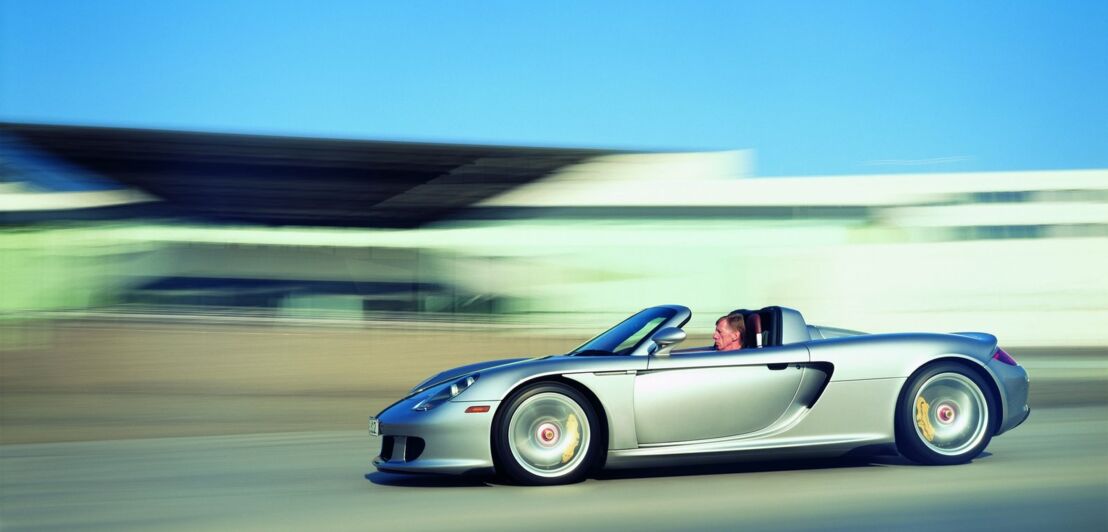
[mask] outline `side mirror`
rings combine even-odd
[[[686,339],[687,335],[682,329],[675,327],[666,327],[655,334],[651,339],[657,347],[657,351],[653,352],[653,356],[669,356],[671,349]]]

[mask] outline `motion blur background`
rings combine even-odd
[[[706,342],[716,317],[732,309],[782,305],[800,309],[808,322],[868,331],[988,331],[1032,372],[1032,408],[1098,407],[1077,417],[1080,429],[1108,438],[1108,275],[1108,51],[1104,3],[980,3],[972,5],[571,3],[544,7],[487,2],[477,4],[2,2],[0,8],[0,447],[18,455],[40,443],[270,433],[364,430],[364,420],[432,372],[477,360],[562,353],[642,306],[677,302],[694,309],[690,342]],[[0,520],[39,525],[16,480],[8,480]],[[1094,453],[1094,503],[1108,500],[1108,458]],[[365,439],[363,461],[346,465],[368,470],[373,443]],[[1094,511],[1084,523],[1105,525],[1108,519]]]

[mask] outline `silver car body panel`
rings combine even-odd
[[[374,459],[377,468],[388,471],[459,473],[493,468],[491,428],[499,407],[518,387],[541,380],[562,380],[590,394],[606,424],[608,447],[606,467],[629,467],[735,459],[742,456],[760,457],[764,453],[840,454],[861,448],[889,446],[895,442],[894,410],[906,381],[921,367],[938,360],[956,360],[980,371],[996,385],[1000,418],[996,435],[1011,429],[1027,418],[1028,377],[1024,368],[993,360],[998,340],[988,333],[914,333],[870,335],[847,330],[807,325],[798,311],[779,308],[781,345],[733,351],[685,350],[662,356],[651,355],[658,350],[648,335],[621,355],[583,353],[528,359],[513,359],[477,364],[442,372],[418,385],[412,394],[378,414],[382,434],[394,440],[390,460]],[[480,377],[469,388],[448,402],[424,412],[411,408],[451,382],[468,375]],[[671,317],[654,324],[653,331],[685,325],[692,313],[678,304],[650,308]],[[422,438],[424,449],[410,462],[396,446],[406,447],[410,438]],[[465,413],[467,406],[489,406],[487,413]]]
[[[1028,417],[1030,410],[1028,401],[1030,382],[1028,373],[1020,366],[1011,366],[995,360],[990,360],[987,365],[988,371],[999,384],[999,392],[1003,398],[1000,405],[1003,409],[1000,426],[996,434],[1001,434],[1016,427]]]
[[[664,357],[651,357],[646,370],[635,377],[634,403],[636,427],[640,445],[699,440],[752,433],[767,427],[781,416],[793,401],[800,384],[803,363],[809,362],[808,349],[802,344],[772,349],[756,349],[721,352],[688,353]]]
[[[411,410],[420,400],[416,397],[410,397],[391,406],[378,416],[382,433],[396,441],[388,460],[378,456],[373,461],[374,466],[383,471],[410,472],[435,472],[451,474],[460,474],[492,468],[492,458],[489,439],[494,418],[499,402],[482,402],[478,404],[490,406],[490,411],[480,414],[467,414],[464,410],[475,403],[460,402],[448,402],[436,408],[423,412]],[[406,448],[412,438],[421,438],[425,447],[417,459],[406,461]]]
[[[441,372],[421,382],[412,388],[411,392],[415,393],[457,378],[482,370],[528,360],[528,358],[516,358],[514,359],[506,359],[482,362],[459,367]]]
[[[809,455],[842,454],[858,448],[892,443],[895,437],[892,424],[893,408],[905,379],[878,379],[862,381],[851,381],[829,384],[814,407],[793,410],[765,430],[739,437],[621,450],[609,450],[606,466],[612,468],[658,466],[682,462],[681,458],[690,458],[697,462],[731,461],[750,451],[786,450],[801,451]],[[885,400],[883,404],[858,411],[857,402]],[[849,423],[844,423],[844,412],[850,412]]]
[[[793,309],[785,307],[774,307],[781,310],[780,321],[781,338],[780,345],[787,345],[809,341],[810,337],[806,325],[802,316],[799,312]]]

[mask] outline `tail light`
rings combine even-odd
[[[1005,364],[1013,366],[1017,366],[1019,364],[1009,354],[1002,349],[998,347],[993,357],[993,359]]]

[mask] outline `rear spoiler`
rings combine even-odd
[[[997,337],[991,334],[980,332],[955,332],[951,334],[970,338],[989,345],[991,350],[995,351],[997,347],[998,343]]]

